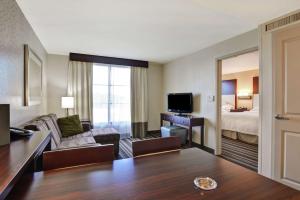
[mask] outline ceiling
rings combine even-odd
[[[254,70],[259,69],[259,55],[258,51],[253,52],[244,54],[234,57],[222,60],[222,74],[228,74],[240,72],[245,71]]]
[[[248,1],[224,0],[104,0],[17,0],[20,7],[48,52],[54,54],[68,54],[69,52],[84,53],[125,58],[146,60],[164,63],[191,53],[237,35],[256,28],[259,24],[300,8],[300,0],[254,0]]]

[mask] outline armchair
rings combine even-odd
[[[115,157],[118,157],[119,151],[120,133],[119,135],[118,131],[113,128],[105,128],[93,129],[93,127],[92,123],[88,120],[81,120],[82,125],[85,132],[90,131],[91,131],[96,142],[102,144],[113,144],[114,146],[114,153]]]

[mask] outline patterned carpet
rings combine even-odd
[[[258,146],[256,145],[249,144],[242,142],[238,140],[234,140],[223,137],[222,138],[222,153],[221,157],[225,159],[245,167],[254,171],[257,171],[258,165]]]

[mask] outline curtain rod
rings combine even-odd
[[[148,62],[148,61],[135,60],[129,59],[120,58],[110,57],[101,56],[84,54],[74,53],[70,53],[69,57],[70,61],[89,62],[95,63],[106,64],[122,65],[134,67],[139,67],[148,68],[149,63]]]

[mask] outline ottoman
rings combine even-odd
[[[161,128],[161,136],[164,137],[176,136],[180,138],[181,139],[181,143],[182,145],[186,144],[187,138],[187,129],[177,126],[164,126],[162,127]]]
[[[96,128],[98,129],[93,129],[91,130],[94,138],[96,142],[96,143],[105,144],[114,144],[114,153],[116,158],[118,157],[119,151],[119,147],[120,135],[118,131],[116,129],[112,128]]]

